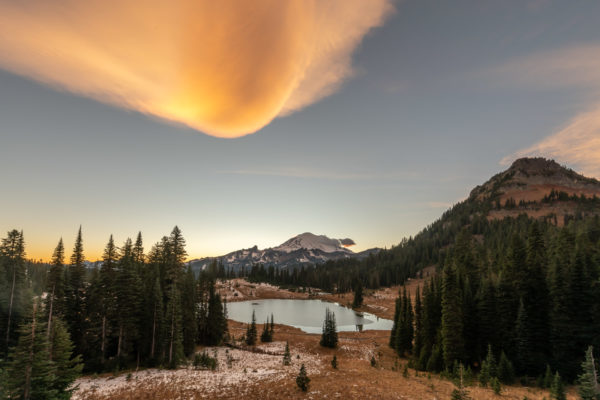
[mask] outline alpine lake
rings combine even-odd
[[[335,314],[336,323],[338,331],[392,330],[393,321],[381,318],[369,313],[355,311],[336,303],[313,299],[309,300],[293,299],[265,299],[259,300],[244,301],[227,303],[228,318],[239,322],[250,323],[254,311],[257,324],[262,324],[273,315],[274,322],[298,328],[307,333],[321,333],[327,308]]]

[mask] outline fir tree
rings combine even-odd
[[[550,388],[551,399],[556,400],[566,400],[566,396],[563,382],[558,372],[556,372]]]
[[[82,231],[80,226],[75,242],[69,265],[67,272],[68,278],[65,318],[70,334],[75,346],[75,352],[78,354],[83,354],[85,350],[85,346],[84,339],[86,330],[85,311],[85,268],[84,261]]]
[[[50,336],[52,329],[52,321],[55,316],[59,317],[63,316],[64,288],[64,245],[61,237],[55,249],[52,257],[50,270],[48,274],[47,287],[47,293],[45,309],[48,314],[47,326],[47,335]]]
[[[402,297],[398,296],[395,301],[395,309],[392,328],[390,334],[389,346],[394,349],[396,349],[397,338],[399,326],[400,313],[401,309],[401,298]]]
[[[458,286],[455,267],[448,265],[444,267],[443,276],[442,305],[442,329],[441,327],[443,350],[443,356],[444,362],[447,367],[452,366],[455,360],[461,361],[464,357],[463,324],[461,301],[460,292]]]
[[[257,333],[255,313],[253,310],[251,322],[248,327],[246,333],[246,344],[250,346],[254,346],[256,344],[257,334]]]
[[[501,391],[501,385],[500,381],[497,377],[493,377],[490,381],[490,386],[495,394],[498,395],[500,395]]]
[[[142,303],[142,282],[135,263],[136,257],[131,240],[127,239],[122,247],[120,257],[118,264],[118,270],[116,278],[117,287],[116,292],[117,296],[118,328],[117,357],[122,360],[132,359],[135,355],[139,355],[140,348],[138,344],[139,334],[139,322]],[[195,326],[194,319],[191,324]]]
[[[505,384],[509,385],[514,382],[515,376],[514,368],[512,364],[506,355],[504,351],[502,351],[498,365],[498,370],[497,375],[500,381]]]
[[[272,340],[270,325],[268,321],[268,319],[263,326],[263,330],[260,338],[261,342],[271,342]]]
[[[320,345],[324,347],[334,348],[337,346],[338,340],[337,330],[335,318],[335,314],[327,308],[322,330],[322,334],[320,342]]]
[[[0,324],[4,324],[3,329],[4,339],[0,348],[5,355],[9,347],[14,344],[18,336],[16,327],[20,325],[24,320],[27,308],[29,303],[28,299],[29,295],[26,290],[25,283],[25,247],[23,233],[12,229],[0,243],[0,272],[4,272],[6,279],[5,287],[1,288],[0,293],[0,303],[7,308],[0,307]]]
[[[181,311],[179,291],[177,285],[172,285],[168,302],[166,306],[167,310],[167,322],[169,326],[167,331],[168,349],[168,363],[171,368],[175,368],[183,358],[183,349],[181,325]]]
[[[151,303],[150,302],[152,319],[150,348],[149,355],[152,360],[154,360],[158,354],[158,348],[162,340],[164,327],[163,310],[163,297],[159,278],[157,277],[152,288]]]
[[[529,329],[529,324],[528,315],[523,303],[521,300],[518,311],[516,325],[516,335],[515,333],[516,345],[515,347],[517,356],[516,360],[517,372],[521,374],[525,374],[535,369],[532,364],[533,362],[531,354],[531,347]]]
[[[354,291],[355,291],[352,306],[352,308],[358,308],[362,306],[363,302],[363,288],[362,284],[359,279],[356,279],[356,281]]]
[[[197,313],[196,280],[190,265],[188,266],[185,279],[183,282],[182,311],[183,345],[184,353],[187,357],[193,354],[198,334]]]
[[[411,301],[407,294],[406,288],[404,288],[401,300],[398,304],[400,308],[398,315],[398,319],[396,322],[396,330],[395,348],[398,355],[403,356],[405,352],[411,351],[414,334],[414,314]]]
[[[479,379],[481,384],[485,387],[492,379],[497,377],[497,367],[496,363],[495,358],[492,351],[491,345],[488,345],[488,350],[486,358],[482,363],[481,371]]]
[[[114,243],[113,236],[110,235],[109,240],[104,250],[99,277],[99,287],[94,283],[90,291],[96,292],[97,296],[90,296],[94,304],[89,304],[88,309],[99,307],[98,320],[91,322],[95,325],[100,325],[101,347],[101,355],[103,364],[107,354],[107,349],[109,342],[114,330],[118,329],[117,316],[118,316],[117,301],[117,273],[116,268],[118,257],[118,250]]]
[[[288,366],[291,364],[291,356],[289,346],[289,342],[286,341],[286,344],[283,359],[283,365]]]
[[[418,359],[421,353],[421,350],[423,346],[423,330],[422,326],[423,322],[423,312],[420,293],[420,288],[421,287],[417,286],[415,297],[414,318],[414,336],[413,355]]]
[[[53,383],[53,387],[58,394],[57,399],[64,400],[70,399],[75,388],[71,386],[80,374],[83,366],[81,363],[81,355],[73,356],[73,346],[68,333],[64,324],[59,318],[55,318],[52,326],[51,343],[51,358],[53,362],[54,379]]]
[[[11,350],[7,367],[5,388],[11,399],[33,400],[54,399],[58,394],[54,386],[55,381],[54,368],[50,360],[49,343],[45,323],[39,320],[37,313],[38,304],[34,302],[30,322],[20,326],[20,334],[17,346]]]
[[[550,388],[554,379],[554,376],[551,369],[550,365],[546,365],[546,368],[545,373],[542,380],[542,384],[540,386],[543,388]]]
[[[593,354],[593,349],[590,345],[585,354],[585,358],[581,365],[582,371],[578,378],[578,391],[582,400],[596,400],[600,399],[600,388],[598,382],[597,374]]]
[[[462,363],[459,366],[459,378],[457,388],[452,391],[451,396],[451,400],[470,400],[470,398],[464,386],[464,380],[463,382],[464,374],[464,367]]]
[[[133,261],[136,266],[138,269],[138,273],[141,273],[140,269],[143,265],[145,261],[144,249],[143,244],[142,233],[140,232],[139,231],[133,248]]]
[[[302,364],[300,370],[300,371],[296,379],[296,382],[299,388],[303,391],[307,391],[309,387],[310,379],[307,375],[306,370],[304,364]]]
[[[525,309],[527,313],[529,329],[529,341],[531,362],[527,372],[532,374],[536,374],[541,372],[548,359],[550,346],[549,339],[550,335],[550,331],[548,323],[548,309],[549,305],[547,284],[545,279],[547,259],[544,239],[538,222],[534,220],[531,224],[528,233],[527,252],[525,274],[525,278],[522,284],[524,292],[523,300]]]
[[[333,369],[337,369],[338,364],[336,355],[334,355],[332,360],[331,363]]]

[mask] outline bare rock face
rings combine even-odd
[[[521,200],[528,201],[539,201],[553,190],[567,193],[571,195],[585,195],[589,197],[595,195],[600,196],[600,182],[593,178],[589,178],[579,174],[572,170],[560,165],[556,161],[543,158],[522,158],[515,161],[509,169],[496,175],[482,185],[477,187],[471,192],[470,197],[481,201],[498,197],[503,201],[512,197],[517,203]]]

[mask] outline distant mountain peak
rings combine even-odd
[[[278,251],[283,251],[287,253],[301,249],[313,250],[317,249],[327,253],[331,253],[341,251],[343,252],[354,253],[346,247],[355,244],[352,239],[333,239],[323,235],[316,235],[309,232],[305,232],[290,239],[278,246],[272,249]]]
[[[225,267],[237,271],[243,268],[250,268],[257,263],[266,266],[272,266],[279,268],[295,267],[301,265],[325,263],[330,260],[335,260],[343,258],[365,258],[381,249],[375,248],[356,253],[346,247],[356,244],[351,238],[333,239],[323,235],[316,235],[310,232],[306,232],[293,237],[276,247],[260,250],[255,246],[251,248],[238,250],[219,257],[210,257],[189,261],[194,270],[204,269],[211,263],[215,261],[222,263]]]

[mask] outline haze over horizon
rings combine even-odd
[[[356,240],[354,251],[396,245],[403,237],[414,235],[478,185],[521,156],[546,156],[589,176],[600,177],[600,32],[597,28],[600,3],[571,4],[553,0],[507,1],[503,2],[464,0],[444,4],[431,0],[365,1],[257,1],[252,9],[230,1],[211,8],[209,1],[182,2],[180,8],[166,8],[153,0],[141,8],[135,1],[113,2],[59,0],[52,3],[0,0],[0,166],[4,172],[0,217],[0,234],[14,228],[24,231],[29,258],[48,260],[61,236],[69,255],[78,227],[82,225],[86,259],[97,260],[111,233],[118,244],[142,231],[146,251],[177,224],[187,239],[189,258],[215,256],[256,245],[260,248],[274,247],[303,231]]]

